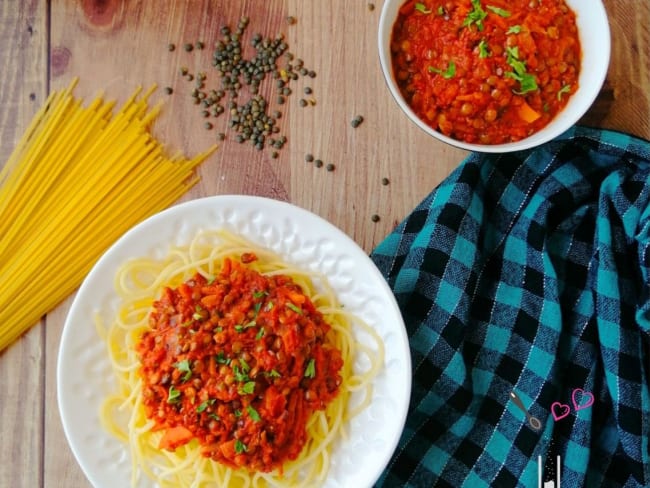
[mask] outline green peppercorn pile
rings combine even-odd
[[[211,119],[223,116],[228,118],[227,128],[235,132],[234,140],[241,144],[249,143],[260,151],[269,146],[273,160],[279,156],[278,150],[283,148],[288,138],[280,134],[279,120],[282,116],[281,110],[272,110],[270,101],[263,95],[263,83],[269,78],[273,79],[276,92],[275,104],[284,105],[293,92],[290,85],[301,77],[316,78],[316,72],[306,67],[304,61],[291,53],[283,34],[272,37],[265,37],[258,33],[254,34],[249,41],[255,52],[249,59],[244,57],[244,40],[249,21],[248,17],[242,17],[234,29],[226,25],[221,27],[219,39],[215,42],[211,63],[219,79],[218,88],[206,89],[208,77],[206,72],[192,73],[185,67],[180,68],[180,75],[188,82],[196,82],[191,94],[192,102],[200,108],[202,117],[206,119],[203,126],[209,131],[215,126]],[[193,43],[184,43],[184,49],[188,52],[202,50],[205,43],[198,41]],[[224,131],[216,134],[217,141],[223,141],[228,137]],[[304,106],[316,104],[313,99],[299,105]],[[175,50],[175,45],[170,43],[167,48],[171,52]],[[165,92],[171,94],[175,91],[169,86]],[[296,22],[295,17],[286,22],[291,25]],[[312,88],[308,87],[305,93],[312,94]]]

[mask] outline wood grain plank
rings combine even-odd
[[[377,52],[377,28],[381,4],[377,2],[375,11],[369,11],[366,2],[348,2],[341,0],[326,2],[294,0],[288,4],[299,22],[289,33],[289,38],[305,58],[315,64],[318,77],[312,82],[319,103],[314,107],[300,108],[293,99],[290,104],[291,135],[297,143],[291,147],[292,181],[292,201],[316,212],[342,229],[368,252],[464,157],[464,152],[434,141],[408,120],[391,97],[384,83]],[[304,154],[308,152],[337,167],[332,174],[304,163]],[[351,118],[361,114],[365,121],[356,129],[351,127]],[[382,177],[390,178],[390,186],[381,185]],[[375,213],[382,219],[376,223],[370,220]]]
[[[650,140],[650,28],[647,22],[639,19],[648,19],[650,15],[650,2],[635,0],[605,0],[604,4],[609,16],[612,41],[611,59],[606,81],[600,95],[580,123],[592,126],[622,131]]]
[[[0,442],[0,486],[38,487],[42,485],[43,430],[44,408],[43,402],[45,361],[43,346],[44,342],[44,330],[41,324],[28,332],[10,348],[0,354],[0,387],[3,393],[0,397]],[[4,164],[47,93],[47,8],[45,0],[7,0],[0,3],[0,73],[0,146],[0,168]]]
[[[368,11],[367,1],[259,0],[243,2],[199,0],[148,2],[141,0],[59,0],[52,5],[51,32],[51,87],[60,89],[75,76],[81,77],[76,94],[89,99],[103,88],[109,97],[124,100],[137,85],[172,86],[172,97],[159,90],[153,98],[164,103],[163,112],[155,126],[155,133],[171,147],[193,154],[213,145],[217,131],[228,134],[218,151],[200,168],[201,183],[183,199],[230,193],[262,195],[293,202],[333,222],[368,252],[468,154],[433,140],[408,121],[390,97],[382,79],[376,47],[376,33],[382,1],[375,2],[375,11]],[[250,36],[257,32],[269,37],[283,32],[291,52],[317,73],[316,78],[301,78],[291,85],[293,92],[285,105],[277,105],[273,84],[269,79],[263,91],[273,107],[283,112],[279,125],[288,142],[275,160],[269,150],[257,151],[248,144],[237,144],[224,116],[215,120],[213,130],[203,129],[204,120],[188,94],[195,85],[179,77],[179,68],[185,66],[192,72],[206,71],[208,89],[220,86],[211,64],[212,47],[223,24],[234,25],[243,14],[251,18],[245,41],[244,56],[251,57]],[[650,139],[650,42],[647,25],[635,16],[650,14],[648,2],[633,0],[605,0],[612,19],[613,53],[607,84],[584,123],[621,130],[625,130]],[[45,407],[49,421],[45,423],[44,486],[90,487],[72,457],[58,421],[55,383],[56,351],[71,298],[48,317],[46,343]],[[0,487],[5,480],[26,479],[30,468],[25,464],[0,474]],[[333,172],[304,162],[306,152],[336,166]],[[302,108],[298,103],[306,86],[312,88],[316,105]],[[182,43],[203,40],[206,49],[184,52]],[[356,130],[350,126],[350,119],[359,113],[366,120]],[[10,421],[0,419],[0,433],[10,432]],[[37,445],[24,448],[38,462]],[[16,395],[21,386],[12,381],[8,391]],[[14,91],[17,81],[7,81],[6,88]],[[0,380],[11,380],[0,366]],[[168,42],[176,43],[176,51],[167,51]],[[17,432],[21,439],[30,438],[30,432]],[[295,16],[296,24],[287,23],[286,16]],[[373,213],[382,217],[377,223],[371,221]],[[14,111],[26,109],[24,104],[16,104]],[[381,185],[384,177],[390,179],[390,185]],[[0,98],[5,93],[0,79]],[[33,347],[23,354],[41,350]]]

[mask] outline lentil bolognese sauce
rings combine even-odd
[[[104,339],[119,389],[105,398],[98,416],[106,430],[129,447],[131,457],[131,487],[141,486],[141,473],[161,488],[200,486],[240,488],[318,487],[326,481],[336,441],[346,438],[348,422],[367,408],[373,396],[373,383],[384,363],[384,344],[377,332],[360,318],[343,307],[326,277],[318,272],[299,269],[272,252],[223,229],[199,231],[186,245],[173,247],[161,258],[142,257],[128,260],[119,267],[115,279],[115,290],[120,304],[107,325],[98,314],[96,323],[99,335]]]
[[[581,49],[574,13],[563,0],[409,0],[402,5],[393,29],[391,47],[394,75],[404,99],[423,122],[445,135],[468,143],[497,144],[518,141],[542,129],[565,107],[570,96],[577,90],[581,58]]]
[[[282,465],[283,461],[296,459],[306,441],[306,422],[313,411],[322,409],[337,395],[341,381],[340,371],[343,363],[340,351],[325,339],[331,329],[312,302],[288,276],[278,275],[267,277],[243,265],[258,259],[253,253],[244,253],[240,262],[226,258],[219,274],[211,281],[198,274],[176,288],[165,288],[160,299],[154,302],[150,320],[151,330],[144,333],[137,347],[142,366],[144,405],[147,417],[154,420],[157,429],[166,430],[160,441],[160,448],[173,450],[195,438],[199,440],[202,454],[229,466],[267,472]]]

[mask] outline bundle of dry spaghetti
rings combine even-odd
[[[52,93],[38,113],[0,172],[0,352],[78,287],[97,259],[121,234],[140,221],[172,204],[199,180],[194,170],[214,148],[190,160],[182,156],[168,157],[161,143],[151,135],[151,125],[160,111],[160,106],[149,107],[148,98],[153,89],[140,96],[140,89],[114,113],[115,102],[106,101],[100,96],[86,106],[72,95],[76,80],[66,89]]]

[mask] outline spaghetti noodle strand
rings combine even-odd
[[[161,109],[160,105],[150,106],[148,100],[156,86],[140,96],[141,87],[114,113],[115,101],[105,101],[100,94],[86,106],[71,93],[78,82],[75,78],[66,89],[52,93],[36,115],[0,172],[0,352],[73,291],[103,252],[128,229],[145,218],[171,205],[199,180],[194,169],[214,151],[214,147],[192,159],[179,155],[169,157],[160,142],[151,135],[151,128]]]

